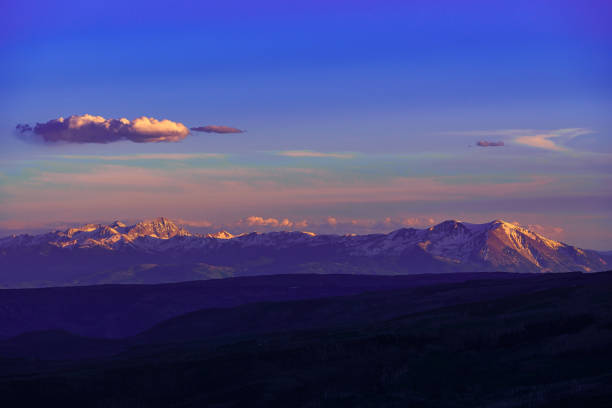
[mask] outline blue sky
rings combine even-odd
[[[612,201],[610,195],[612,109],[612,54],[611,5],[605,1],[395,2],[222,2],[8,2],[0,30],[0,193],[0,231],[23,231],[53,224],[163,215],[214,228],[276,227],[244,223],[248,217],[306,222],[311,229],[335,232],[366,232],[457,218],[475,221],[502,218],[528,225],[576,245],[612,249]],[[247,130],[239,134],[192,133],[177,143],[48,143],[15,137],[16,124],[34,124],[85,113],[110,119],[148,117],[170,120],[187,126],[222,125]],[[478,140],[504,141],[504,147],[476,147]]]

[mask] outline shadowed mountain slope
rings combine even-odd
[[[8,404],[17,405],[194,407],[198,406],[395,407],[608,407],[612,392],[612,273],[576,274],[518,275],[518,279],[507,279],[507,275],[489,275],[486,279],[428,284],[412,288],[317,299],[246,304],[232,308],[203,310],[170,319],[135,337],[113,340],[89,339],[59,331],[31,333],[0,342],[0,391]]]
[[[29,331],[52,330],[65,330],[82,336],[114,338],[134,335],[164,320],[195,310],[211,308],[227,308],[255,302],[296,300],[357,294],[369,291],[394,290],[441,283],[463,282],[470,280],[488,278],[503,279],[519,279],[517,275],[500,273],[466,274],[445,274],[398,276],[319,275],[307,274],[245,277],[153,285],[112,285],[0,290],[0,339],[14,336]]]

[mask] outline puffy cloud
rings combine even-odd
[[[329,233],[333,234],[342,233],[355,233],[359,234],[382,233],[387,233],[391,231],[406,227],[425,228],[435,224],[435,219],[427,216],[421,217],[399,217],[369,218],[337,218],[332,216],[321,219],[309,220],[308,223],[309,230],[318,233]],[[298,228],[297,223],[293,227]]]
[[[17,125],[16,130],[21,135],[33,134],[41,137],[44,142],[53,143],[57,142],[74,143],[109,143],[123,140],[127,140],[137,143],[162,142],[177,142],[183,139],[189,134],[189,130],[183,124],[165,119],[161,120],[144,116],[131,121],[125,118],[117,119],[107,119],[103,117],[86,114],[84,115],[73,115],[66,118],[61,117],[44,123],[37,123],[33,128],[26,124]]]
[[[504,146],[504,142],[502,141],[493,142],[489,141],[482,140],[477,142],[477,146],[484,147],[493,147]]]
[[[381,220],[366,218],[340,219],[330,216],[326,218],[318,219],[304,219],[300,221],[283,218],[267,218],[259,216],[249,216],[232,223],[216,225],[213,226],[218,229],[225,229],[242,232],[250,232],[254,230],[276,231],[281,230],[292,230],[303,231],[307,228],[318,233],[370,233],[385,232],[404,227],[401,219],[395,219],[388,217]],[[430,225],[433,223],[433,219],[429,218],[420,219],[414,218],[415,222],[411,225]],[[432,222],[427,224],[427,220]]]
[[[290,151],[283,151],[277,152],[277,155],[291,157],[308,157],[329,158],[333,158],[348,159],[354,157],[354,155],[346,153],[329,153],[319,152],[307,150],[292,150]]]
[[[285,219],[281,221],[275,218],[265,218],[257,216],[251,216],[244,219],[244,223],[249,226],[254,226],[277,227],[283,223],[287,226],[291,224],[289,220]]]
[[[430,226],[434,224],[435,224],[435,219],[430,217],[428,218],[411,217],[407,217],[402,219],[397,223],[404,227],[421,227]]]
[[[239,129],[235,128],[226,126],[208,125],[207,126],[193,127],[190,129],[193,131],[211,133],[226,134],[239,133],[243,133],[246,131]]]
[[[282,220],[279,225],[281,227],[291,227],[293,226],[293,222],[292,222],[285,218],[285,219]]]
[[[349,221],[352,226],[360,227],[369,228],[375,227],[374,226],[378,223],[376,220],[368,219],[353,219]]]
[[[246,226],[249,227],[261,227],[273,229],[299,229],[307,227],[309,224],[307,220],[297,221],[293,221],[287,218],[266,218],[258,216],[250,216],[240,220],[232,226],[238,228]]]
[[[306,220],[301,220],[303,221],[298,221],[294,223],[294,227],[297,228],[305,228],[309,226],[309,222]]]

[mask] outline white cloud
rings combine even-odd
[[[62,142],[67,143],[109,143],[123,140],[127,140],[137,143],[162,142],[177,142],[185,138],[189,133],[189,129],[181,123],[171,121],[166,119],[160,120],[150,117],[140,117],[131,121],[125,118],[115,119],[105,119],[104,117],[86,114],[82,115],[73,115],[66,118],[61,117],[44,123],[38,123],[33,127],[26,125],[17,125],[17,132],[23,135],[28,134],[33,134],[41,137],[43,142],[52,143]]]
[[[265,218],[257,216],[250,216],[244,219],[244,223],[249,226],[260,226],[271,227],[286,226],[290,226],[293,224],[287,219],[280,221],[275,218]]]

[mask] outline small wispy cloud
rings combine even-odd
[[[163,153],[159,154],[144,154],[122,155],[68,155],[52,156],[57,158],[79,160],[90,160],[113,161],[123,161],[146,160],[184,160],[197,159],[220,158],[224,158],[226,155],[215,153],[192,153],[194,154],[186,153]]]
[[[569,149],[565,147],[558,144],[555,140],[550,140],[559,136],[552,134],[539,134],[532,136],[522,136],[515,139],[514,141],[520,144],[523,144],[532,147],[549,150],[556,151],[568,151]]]
[[[327,223],[328,224],[333,227],[337,226],[338,222],[337,218],[331,216],[329,217],[328,217],[326,221]]]
[[[571,140],[579,136],[593,133],[593,131],[585,128],[563,128],[559,129],[546,130],[524,129],[509,129],[487,130],[461,131],[442,132],[442,134],[450,135],[476,137],[493,137],[503,139],[498,142],[487,142],[485,139],[477,143],[478,146],[486,147],[493,146],[501,146],[505,144],[504,139],[509,142],[531,147],[547,150],[561,152],[571,151],[571,149],[565,145]]]
[[[308,150],[290,150],[288,151],[282,151],[276,152],[277,155],[289,157],[305,157],[324,158],[328,158],[349,159],[354,157],[354,155],[349,153],[332,153],[320,152]]]
[[[206,126],[194,127],[190,128],[190,130],[198,132],[214,133],[221,134],[231,134],[242,133],[246,132],[243,130],[227,126],[208,125]]]
[[[481,140],[476,143],[477,146],[484,147],[500,147],[505,145],[503,141],[492,142],[492,141]]]
[[[592,133],[591,130],[579,128],[572,128],[570,129],[559,129],[554,131],[538,133],[533,135],[518,136],[513,140],[517,143],[526,145],[532,147],[555,151],[569,151],[570,149],[564,145],[566,143],[576,137],[587,134]]]

